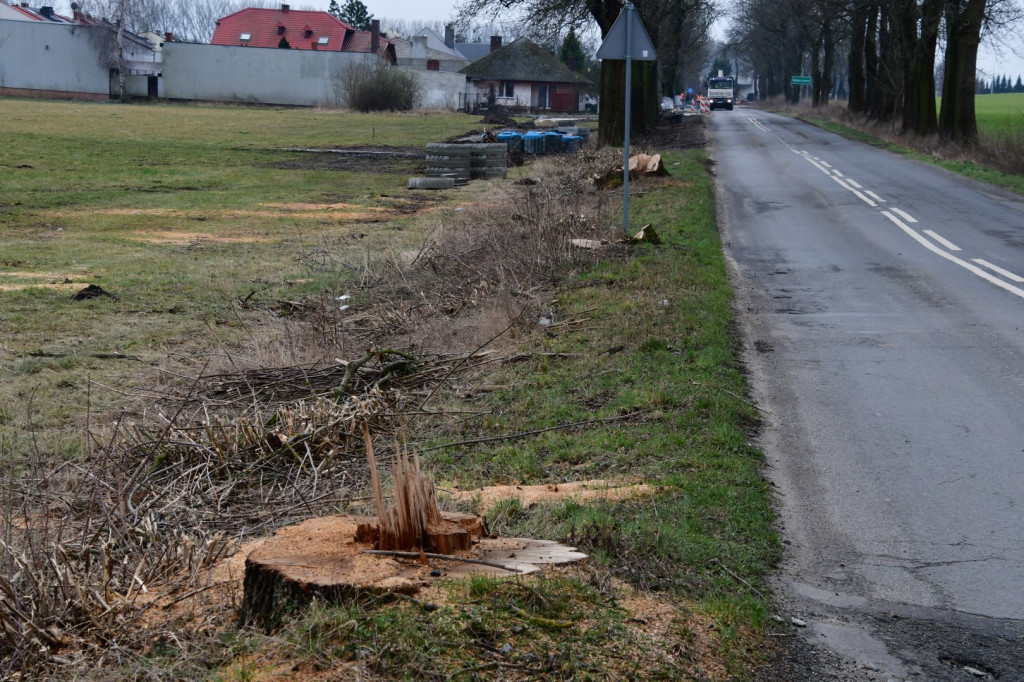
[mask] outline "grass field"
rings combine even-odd
[[[417,148],[473,128],[470,117],[454,114],[377,116],[301,110],[230,107],[132,106],[0,99],[0,125],[6,142],[0,169],[0,365],[8,378],[0,389],[0,440],[9,451],[25,453],[30,422],[35,435],[31,446],[80,455],[87,400],[96,411],[122,403],[121,390],[154,381],[159,364],[170,354],[193,355],[216,339],[229,342],[237,338],[247,312],[236,304],[246,298],[248,307],[269,307],[338,287],[338,270],[314,263],[318,246],[343,241],[357,243],[356,254],[403,248],[404,229],[419,211],[444,202],[437,197],[411,198],[404,188],[408,177],[422,172],[420,161],[401,159],[343,159],[284,150],[288,148],[344,148],[375,144]],[[90,283],[98,285],[113,296],[74,302],[70,296]],[[369,229],[387,223],[388,230]]]
[[[0,99],[0,127],[9,145],[0,163],[0,446],[4,482],[0,559],[20,569],[0,575],[0,586],[20,601],[0,614],[24,628],[0,631],[2,674],[87,678],[101,669],[114,678],[321,679],[326,670],[387,679],[455,678],[502,674],[577,679],[744,679],[766,659],[771,604],[765,583],[779,549],[760,453],[748,443],[757,421],[736,356],[728,283],[715,222],[714,195],[703,149],[664,150],[669,177],[637,181],[633,221],[653,224],[664,242],[568,262],[542,287],[525,276],[565,246],[561,229],[616,235],[620,193],[595,190],[589,174],[605,158],[591,152],[561,166],[530,165],[513,174],[530,182],[481,183],[433,195],[407,192],[406,178],[422,172],[418,159],[345,157],[290,149],[374,146],[408,149],[480,128],[479,120],[454,113],[371,116],[306,110],[164,105],[127,106]],[[507,583],[486,579],[443,581],[428,605],[417,601],[353,600],[295,610],[275,636],[233,626],[239,581],[215,582],[202,555],[304,515],[342,511],[366,493],[337,461],[308,462],[283,440],[280,412],[256,425],[273,437],[265,457],[178,442],[236,417],[208,401],[174,438],[119,445],[113,425],[122,408],[135,420],[165,425],[168,387],[186,388],[208,362],[227,371],[244,355],[250,368],[275,373],[314,359],[355,358],[373,343],[356,323],[410,329],[409,311],[432,309],[438,324],[431,338],[395,335],[419,354],[428,341],[449,352],[462,326],[493,313],[484,296],[500,280],[516,332],[469,378],[458,375],[434,397],[403,388],[412,410],[389,415],[445,491],[489,484],[555,484],[601,478],[648,484],[649,494],[620,501],[563,499],[533,505],[506,498],[489,513],[493,530],[572,542],[592,555],[585,566]],[[436,229],[455,236],[420,269],[378,269],[378,262],[410,263]],[[471,259],[511,233],[510,251],[494,265]],[[140,579],[167,593],[159,609],[138,601]],[[48,659],[33,632],[67,633]],[[70,296],[90,283],[112,294],[76,302]],[[344,317],[334,298],[343,292],[363,317]],[[433,270],[444,282],[435,295],[419,274]],[[304,344],[343,337],[358,340],[347,346]],[[346,497],[317,502],[332,487]],[[419,428],[445,415],[444,428]],[[372,295],[395,295],[375,309]],[[104,438],[85,440],[85,424]],[[469,273],[457,282],[451,263]]]
[[[985,136],[998,137],[1009,135],[1015,136],[1019,139],[1024,136],[1024,93],[1001,93],[999,94],[976,95],[975,100],[976,113],[979,129],[979,133]]]

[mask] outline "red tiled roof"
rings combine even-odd
[[[292,49],[356,52],[370,52],[371,34],[367,31],[357,31],[351,26],[326,12],[286,9],[247,8],[217,20],[211,44],[217,45],[277,48],[283,36]],[[384,55],[391,42],[381,36],[379,54]],[[249,36],[248,40],[241,40],[244,33]],[[326,37],[326,43],[320,41]]]

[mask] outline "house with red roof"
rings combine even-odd
[[[397,62],[394,45],[387,38],[381,35],[378,21],[374,20],[371,31],[359,31],[327,12],[318,11],[292,10],[288,4],[282,4],[279,9],[259,8],[246,8],[217,20],[211,45],[273,48],[286,47],[293,49],[375,54],[393,64]]]
[[[30,7],[28,2],[10,3],[0,0],[0,19],[5,19],[25,21],[34,21],[64,23],[71,23],[68,19],[55,13],[52,6],[43,6],[35,8]]]

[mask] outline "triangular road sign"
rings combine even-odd
[[[597,52],[596,57],[602,59],[622,60],[628,57],[634,60],[649,61],[657,61],[657,54],[655,48],[639,17],[636,13],[632,3],[627,3],[615,21]],[[629,45],[631,54],[627,54],[627,35],[629,39]]]

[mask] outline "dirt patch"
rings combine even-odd
[[[511,498],[519,498],[524,507],[539,503],[566,500],[620,500],[651,495],[655,493],[655,488],[643,483],[624,483],[598,479],[557,484],[548,484],[524,486],[514,485],[486,487],[478,490],[460,491],[449,493],[455,501],[476,503],[480,513],[485,514],[500,500]]]
[[[218,243],[246,243],[269,242],[270,239],[252,236],[237,236],[217,235],[210,233],[197,233],[173,231],[150,232],[139,230],[132,233],[134,238],[150,243],[190,244],[199,241],[206,241]]]
[[[415,175],[421,173],[425,163],[425,151],[421,148],[399,147],[357,147],[352,148],[328,150],[324,149],[292,150],[301,154],[297,157],[269,163],[265,167],[290,170],[324,170],[365,172],[369,170],[376,173]]]

